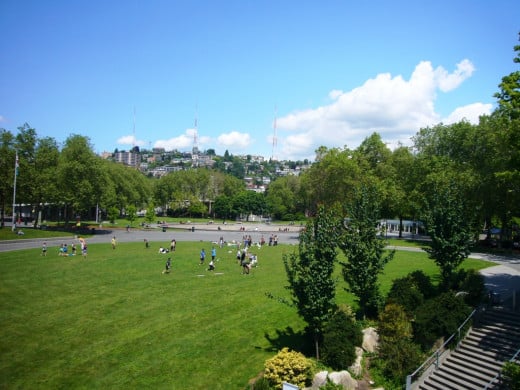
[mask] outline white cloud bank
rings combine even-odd
[[[164,140],[158,140],[154,143],[154,147],[163,148],[167,151],[177,150],[181,151],[186,150],[191,150],[195,143],[196,143],[199,149],[204,150],[206,145],[210,145],[211,141],[210,137],[202,136],[202,137],[197,134],[197,130],[193,128],[189,129],[186,129],[184,134]]]
[[[329,93],[330,104],[308,110],[298,111],[277,119],[278,138],[277,155],[282,159],[296,160],[306,158],[313,159],[315,150],[318,146],[355,148],[371,133],[376,132],[391,146],[395,146],[399,143],[410,144],[410,139],[420,128],[441,123],[449,124],[465,119],[472,123],[477,123],[480,115],[492,113],[492,104],[474,103],[459,107],[444,119],[435,110],[437,91],[448,92],[454,90],[473,74],[475,68],[469,60],[462,60],[451,74],[442,67],[433,68],[431,63],[427,61],[419,62],[408,81],[399,75],[393,77],[387,72],[366,81],[363,85],[347,92],[335,89]],[[288,135],[280,137],[281,132]]]
[[[133,135],[126,135],[128,136],[123,136],[121,137],[116,141],[118,145],[125,146],[137,146],[141,147],[145,145],[145,141],[140,140],[136,139]]]

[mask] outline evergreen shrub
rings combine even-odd
[[[421,345],[424,349],[430,349],[436,340],[442,337],[447,337],[456,332],[457,329],[467,317],[472,309],[467,305],[461,297],[456,297],[454,293],[450,291],[428,300],[416,310],[416,316],[413,324],[414,336],[415,341]]]
[[[354,363],[356,358],[355,347],[361,346],[363,337],[361,327],[352,316],[350,316],[343,310],[338,310],[331,318],[324,328],[322,348],[322,358],[325,364],[336,370],[340,370],[345,369]]]
[[[308,359],[301,353],[294,351],[292,351],[285,347],[276,355],[265,362],[265,367],[264,376],[275,389],[282,389],[283,382],[287,382],[303,388],[310,385],[312,381],[314,372],[314,365],[312,361]]]

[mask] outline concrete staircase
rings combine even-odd
[[[511,311],[501,308],[491,308],[481,313],[474,323],[472,328],[456,350],[450,353],[437,370],[436,370],[417,387],[423,390],[469,390],[484,389],[488,384],[500,371],[505,362],[509,361],[520,347],[520,313]],[[487,387],[491,389],[499,389],[501,385],[497,383]]]

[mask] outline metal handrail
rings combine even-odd
[[[475,314],[477,310],[475,308],[471,313],[459,327],[456,332],[451,335],[435,352],[426,359],[424,363],[411,374],[407,375],[406,380],[406,390],[411,390],[412,379],[416,374],[425,368],[429,368],[433,364],[435,364],[437,370],[439,366],[439,360],[440,356],[444,351],[444,349],[454,337],[456,335],[458,335],[458,339],[457,348],[460,342],[460,336],[461,330],[467,323]]]
[[[501,376],[502,371],[501,371],[493,377],[486,385],[484,389],[484,390],[488,390],[493,383]],[[520,349],[518,349],[511,359],[508,361],[510,362],[514,361],[520,354]]]

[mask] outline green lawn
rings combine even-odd
[[[258,251],[259,266],[248,275],[243,275],[235,259],[235,249],[219,249],[216,271],[212,273],[198,265],[198,253],[203,246],[209,255],[211,244],[198,242],[179,242],[173,257],[171,275],[162,274],[167,255],[157,254],[158,242],[147,249],[140,243],[119,243],[114,251],[109,244],[91,244],[87,261],[80,257],[59,257],[52,248],[47,257],[40,257],[40,249],[0,253],[0,388],[34,388],[45,389],[66,388],[241,389],[263,369],[263,363],[284,346],[299,348],[304,324],[293,309],[266,297],[266,291],[278,296],[288,297],[282,254],[297,248],[292,246],[265,247]],[[397,252],[395,258],[387,267],[381,281],[382,291],[388,291],[392,279],[405,275],[415,269],[422,269],[431,276],[438,274],[437,268],[423,253]],[[344,282],[339,281],[338,302],[353,303],[353,298],[343,291]],[[483,268],[490,263],[467,259],[465,267]]]
[[[49,230],[33,229],[31,225],[31,227],[24,227],[19,228],[25,234],[19,235],[12,231],[11,227],[0,228],[0,240],[16,240],[38,238],[66,237],[71,237],[71,240],[74,236],[74,234],[70,232],[62,231]]]

